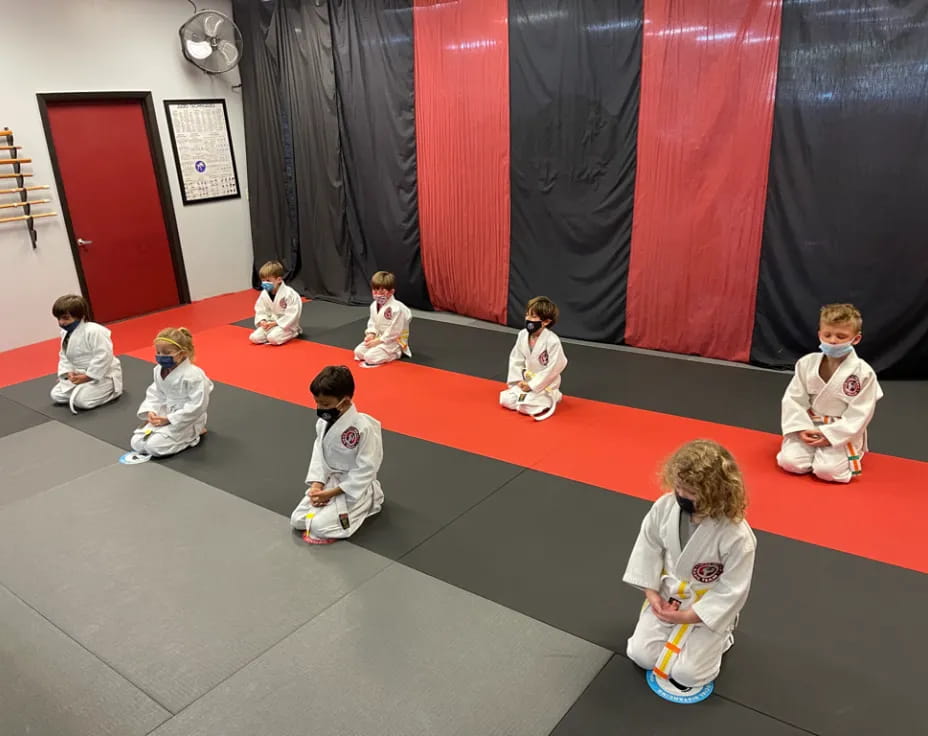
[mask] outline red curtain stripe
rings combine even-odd
[[[414,0],[415,61],[415,106],[421,255],[430,297],[433,307],[505,324],[508,289],[510,224],[508,0]]]
[[[634,218],[628,287],[626,342],[635,346],[742,361],[749,358],[754,315],[772,127],[782,0],[646,0]]]

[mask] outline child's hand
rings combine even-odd
[[[335,494],[335,489],[324,490],[321,488],[311,488],[309,494],[310,499],[313,505],[319,507],[327,505],[330,500]]]
[[[823,436],[816,430],[803,430],[799,432],[800,439],[805,443],[811,446],[817,446],[815,443],[819,441]]]
[[[268,330],[272,329],[276,327],[278,323],[275,321],[268,321],[267,320],[265,329]]]
[[[154,426],[159,427],[168,425],[170,422],[166,417],[162,417],[150,412],[149,415],[149,422]]]
[[[531,388],[529,384],[525,381],[521,381],[516,384],[520,389],[521,390],[525,392],[530,392]]]
[[[69,379],[73,384],[78,385],[89,382],[91,379],[85,374],[77,373],[73,373],[69,375]]]

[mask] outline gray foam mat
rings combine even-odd
[[[12,736],[22,734],[84,736],[143,736],[170,717],[170,713],[30,608],[4,588],[0,587],[0,701],[0,721],[3,733]]]
[[[314,339],[317,334],[363,318],[366,322],[369,307],[365,306],[346,305],[318,300],[303,303],[300,322],[303,332],[303,338]],[[254,330],[254,318],[250,317],[233,324]]]
[[[680,706],[661,700],[649,690],[642,671],[625,658],[616,655],[598,675],[554,730],[550,736],[614,736],[618,734],[664,734],[682,732],[693,734],[751,734],[755,736],[796,736],[809,733],[719,696],[712,696],[698,705]]]
[[[605,650],[396,564],[351,593],[157,731],[154,736],[253,736],[257,734],[300,736],[311,734],[433,736],[540,736],[549,733],[609,657]]]
[[[216,382],[209,405],[209,431],[200,444],[173,457],[154,461],[288,517],[305,492],[305,479],[315,435],[315,413],[309,409]],[[387,501],[381,514],[367,522],[354,539],[365,548],[397,559],[524,470],[520,467],[390,432],[383,432],[385,459],[380,475]],[[126,450],[132,429],[139,424],[134,414],[152,377],[152,365],[140,360],[122,357],[126,392],[117,402],[76,416],[48,401],[45,378],[7,389],[19,400],[46,411],[61,422]],[[118,459],[119,451],[113,450],[112,461]]]
[[[48,421],[47,417],[8,398],[0,396],[0,438]]]
[[[798,724],[822,734],[873,734],[876,722],[914,723],[918,713],[914,691],[898,684],[919,680],[925,652],[912,647],[910,628],[899,624],[899,614],[889,602],[902,596],[914,612],[928,607],[928,586],[923,575],[761,532],[752,595],[744,611],[734,648],[727,654],[717,686],[720,694],[785,722]],[[532,471],[527,471],[404,558],[403,563],[623,654],[641,603],[641,594],[620,581],[648,502]]]
[[[17,502],[79,477],[87,475],[115,462],[116,457],[111,446],[83,433],[75,431],[57,422],[45,422],[0,439],[0,476],[3,480],[0,490],[0,508]]]
[[[410,345],[413,355],[412,362],[421,365],[503,382],[508,372],[508,358],[514,344],[515,337],[507,333],[480,329],[428,319],[413,319],[410,328]],[[366,320],[360,320],[319,334],[308,338],[319,343],[353,350],[363,339]]]
[[[174,714],[390,564],[387,559],[349,544],[326,547],[323,555],[292,537],[286,519],[151,462],[135,466],[114,465],[0,510],[0,581],[62,630]]]

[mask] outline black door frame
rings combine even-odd
[[[48,112],[48,103],[132,100],[141,102],[150,152],[156,179],[163,218],[168,240],[180,304],[189,304],[191,300],[188,281],[158,127],[152,93],[148,91],[103,91],[99,92],[37,93],[37,99],[53,171],[58,188],[61,208],[70,243],[73,258],[82,294],[93,310],[92,300],[88,290],[62,178],[56,148],[52,134]]]

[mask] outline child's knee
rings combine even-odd
[[[664,644],[664,640],[647,640],[647,638],[640,635],[634,635],[628,639],[626,653],[629,658],[638,666],[646,670],[652,669],[656,664]]]
[[[673,666],[670,674],[673,679],[682,685],[690,687],[701,687],[716,679],[720,671],[721,657],[698,659],[686,656],[685,648]]]
[[[51,390],[50,395],[52,401],[56,404],[64,404],[69,402],[69,392],[61,388],[60,384],[56,384]]]
[[[516,410],[517,398],[512,391],[508,389],[500,392],[499,401],[502,407],[512,410]]]
[[[267,334],[263,329],[259,328],[252,333],[249,338],[252,343],[257,344],[263,344],[269,341],[268,340]]]
[[[277,346],[283,345],[285,343],[290,339],[290,335],[281,328],[273,328],[268,334],[266,339],[268,343]]]
[[[812,463],[812,472],[821,480],[829,482],[848,483],[853,477],[849,462],[845,456],[830,456],[820,452]]]
[[[804,447],[799,447],[791,442],[785,442],[776,457],[779,467],[788,472],[798,474],[805,474],[812,471],[813,465],[814,452],[808,450]]]

